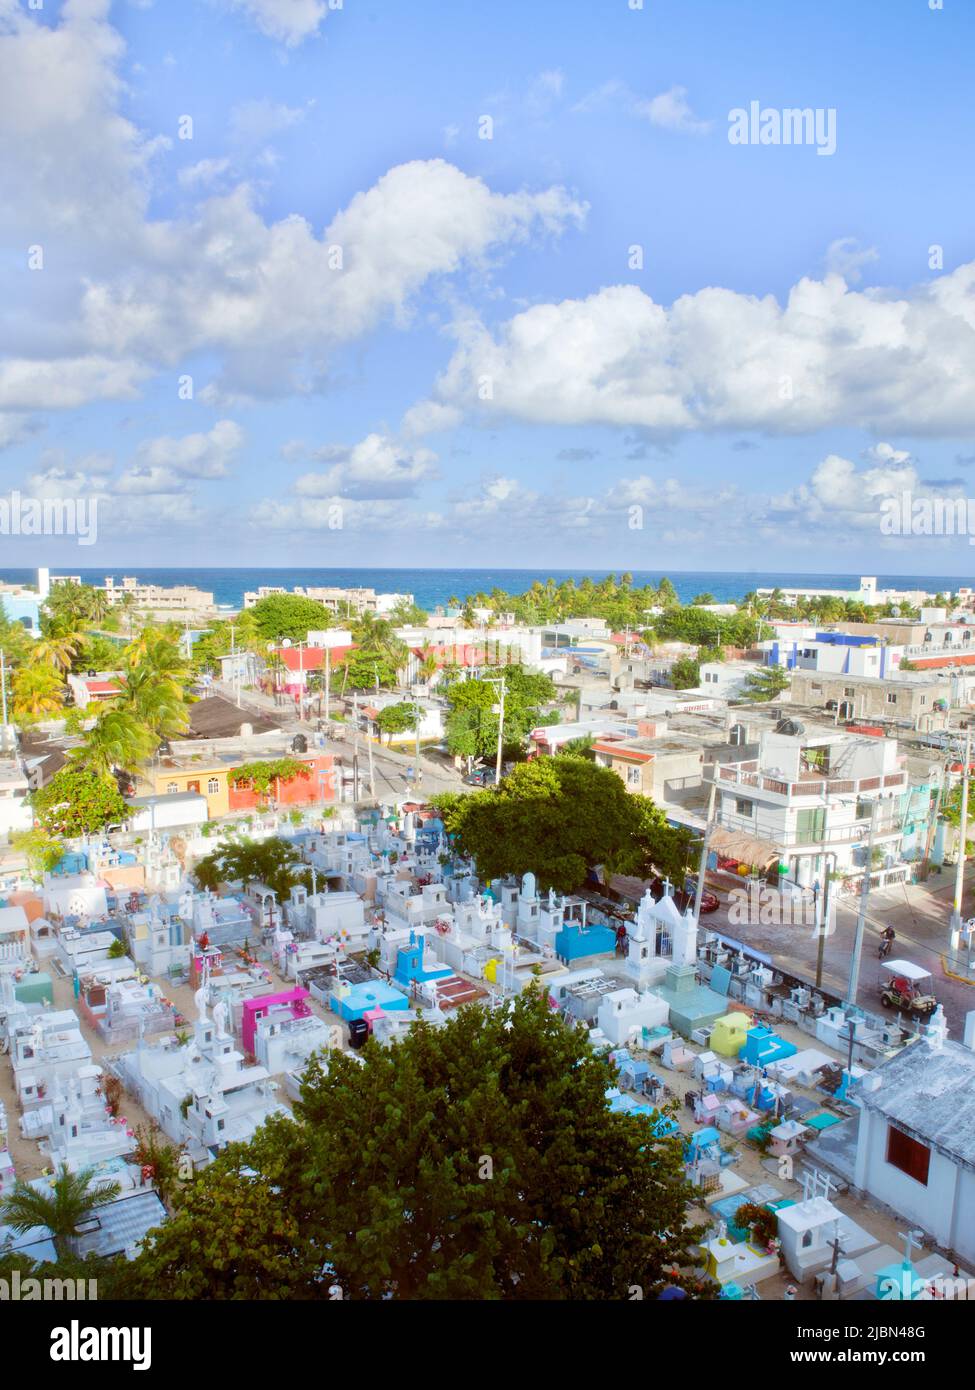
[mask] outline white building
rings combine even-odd
[[[896,1211],[901,1220],[918,1225],[936,1243],[968,1263],[975,1261],[975,1050],[975,1012],[967,1015],[966,1045],[947,1040],[940,1006],[922,1041],[907,1047],[866,1075],[857,1092],[861,1109],[856,1153],[855,1186]]]
[[[33,815],[28,798],[29,788],[28,778],[19,760],[3,756],[0,760],[0,843],[6,842],[16,833],[31,829],[33,822]]]
[[[836,854],[836,868],[841,871],[862,859],[870,829],[872,802],[880,800],[874,847],[896,860],[902,836],[900,799],[910,784],[895,740],[838,734],[833,730],[808,731],[797,721],[782,721],[782,727],[761,733],[757,759],[715,766],[717,830],[712,834],[712,849],[733,853],[735,841],[751,840],[748,854],[736,856],[762,870],[777,857],[789,865],[789,876],[806,888],[823,876],[822,856],[827,850]]]

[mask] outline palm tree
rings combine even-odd
[[[71,758],[96,773],[110,776],[116,768],[132,770],[149,760],[160,740],[130,709],[110,707],[101,711],[93,727],[87,733],[83,744],[71,752]]]
[[[185,732],[189,723],[189,714],[181,687],[174,681],[164,677],[159,677],[145,667],[139,667],[123,679],[117,708],[131,714],[151,733],[161,739],[176,737]]]
[[[0,1201],[0,1212],[4,1223],[18,1233],[23,1234],[38,1226],[47,1227],[51,1232],[59,1257],[75,1252],[80,1227],[100,1209],[118,1198],[121,1189],[117,1182],[91,1187],[97,1176],[97,1169],[89,1166],[72,1173],[63,1163],[47,1192],[19,1179],[8,1195]]]
[[[13,711],[15,719],[30,721],[59,715],[64,707],[65,685],[57,671],[48,665],[28,665],[16,671],[13,678]]]
[[[397,635],[394,625],[386,619],[377,617],[371,613],[364,613],[361,618],[353,627],[353,636],[358,649],[357,656],[367,659],[377,659],[385,662],[395,670],[400,670],[406,663],[409,653],[408,647]]]
[[[63,631],[53,627],[34,642],[29,658],[31,664],[37,666],[53,667],[57,672],[68,672],[83,642],[82,634],[76,631]]]

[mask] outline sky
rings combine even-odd
[[[821,0],[814,7],[768,0],[115,0],[0,0],[0,523],[7,497],[96,501],[98,539],[0,534],[0,565],[375,565],[651,568],[972,575],[970,537],[890,534],[880,528],[884,500],[975,497],[975,243],[971,175],[975,6],[966,0]],[[785,141],[787,109],[811,112],[805,140]]]

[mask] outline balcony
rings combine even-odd
[[[758,766],[753,763],[717,767],[717,780],[720,787],[742,787],[771,793],[784,799],[822,797],[833,795],[858,795],[872,792],[906,790],[908,778],[906,771],[856,779],[840,779],[817,775],[806,776],[797,781],[784,781],[750,769]]]

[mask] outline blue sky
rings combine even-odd
[[[42,11],[0,0],[0,123],[14,181],[0,213],[0,492],[98,498],[99,542],[0,537],[7,564],[504,564],[970,573],[966,539],[882,537],[877,518],[885,495],[975,495],[975,276],[970,168],[975,11],[961,0],[822,0],[815,8],[760,0],[542,0],[465,4],[426,0],[240,0],[47,0]],[[759,106],[835,111],[835,153],[821,156],[814,145],[730,144],[729,111]]]

